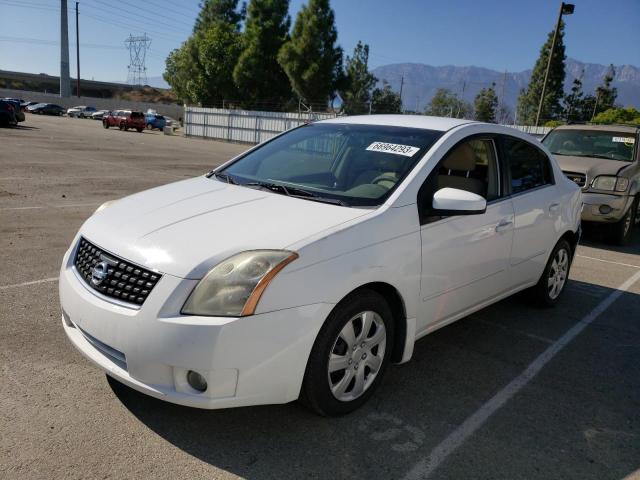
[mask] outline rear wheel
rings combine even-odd
[[[390,359],[394,335],[394,328],[391,310],[383,297],[372,290],[362,290],[351,295],[344,300],[332,311],[317,337],[309,358],[303,383],[301,400],[320,415],[332,416],[346,414],[358,408],[369,399],[380,382]]]
[[[119,129],[122,130],[126,130],[126,126],[124,122],[121,122],[119,126]]]
[[[556,244],[553,250],[538,283],[527,291],[529,298],[534,304],[545,307],[550,307],[556,304],[564,290],[567,282],[571,265],[572,253],[572,248],[566,240],[562,239]]]
[[[609,237],[612,242],[618,245],[627,245],[631,239],[633,227],[638,220],[638,198],[636,198],[622,219],[610,227],[612,227]]]
[[[141,133],[142,131],[143,133],[143,129],[142,127],[138,127],[137,129],[136,127],[137,132]]]

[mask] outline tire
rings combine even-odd
[[[137,129],[136,127],[137,132],[141,133],[143,132],[143,128],[142,127],[138,127]]]
[[[375,291],[364,289],[350,295],[338,304],[331,313],[317,336],[308,361],[302,386],[301,399],[306,405],[320,415],[327,416],[344,415],[360,407],[372,396],[383,376],[390,359],[394,342],[394,324],[391,310],[385,299]],[[330,373],[330,355],[335,359]],[[365,325],[370,327],[365,335]]]
[[[153,128],[151,124],[146,124],[146,128],[149,130],[153,130]]]
[[[103,120],[102,122],[103,126],[103,128],[108,129],[109,127],[109,125],[107,121]]]
[[[119,129],[124,131],[125,129],[126,131],[126,126],[122,121],[119,125]]]
[[[561,239],[556,245],[552,251],[541,277],[536,285],[527,290],[528,298],[530,302],[536,306],[547,307],[552,307],[557,303],[565,289],[568,279],[573,256],[572,248],[566,240]]]
[[[622,246],[628,245],[631,239],[634,225],[637,218],[638,202],[638,198],[636,198],[622,219],[616,223],[612,225],[609,235],[609,240],[614,244]]]

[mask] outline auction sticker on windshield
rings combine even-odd
[[[380,142],[374,142],[365,149],[368,151],[374,151],[378,152],[395,154],[404,156],[411,157],[421,149],[417,147],[405,145],[388,143]]]
[[[613,137],[611,142],[618,143],[633,144],[635,143],[635,139],[632,137]]]

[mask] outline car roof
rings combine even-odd
[[[555,128],[554,130],[578,130],[609,131],[615,131],[635,134],[638,130],[638,127],[633,125],[611,124],[574,124],[570,125],[562,125]]]
[[[358,124],[363,125],[371,125],[392,126],[414,128],[442,131],[446,131],[463,124],[474,123],[478,123],[470,120],[420,115],[382,114],[380,115],[371,115],[343,116],[317,122],[318,123]]]

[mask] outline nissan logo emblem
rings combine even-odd
[[[109,266],[107,262],[103,261],[96,264],[93,268],[91,274],[91,281],[94,286],[99,286],[106,278],[108,274],[108,270]]]

